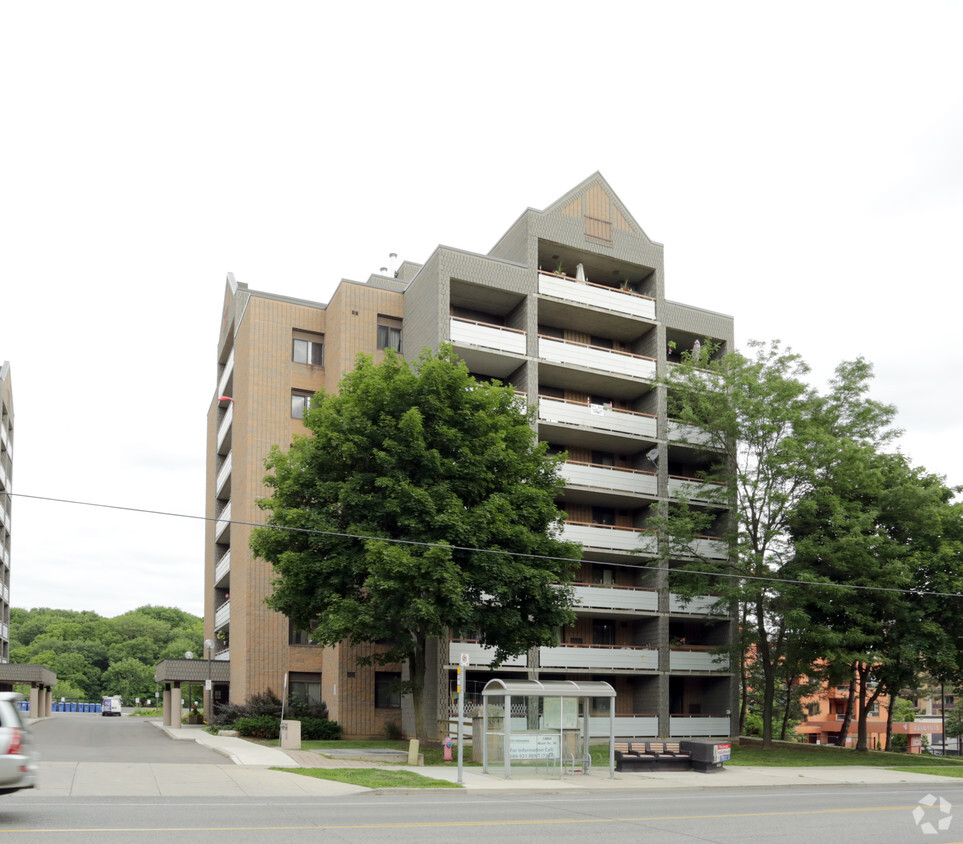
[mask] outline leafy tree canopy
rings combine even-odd
[[[476,382],[447,346],[436,354],[425,351],[413,366],[388,350],[381,365],[362,355],[340,384],[338,395],[317,395],[303,421],[312,435],[297,437],[287,453],[275,446],[266,462],[271,496],[260,502],[271,526],[252,531],[251,546],[255,554],[273,564],[276,576],[269,606],[289,617],[321,644],[387,642],[379,662],[410,660],[417,720],[427,639],[455,630],[468,631],[496,649],[497,660],[555,640],[557,627],[571,621],[569,584],[579,546],[557,540],[563,517],[553,501],[560,487],[557,462],[535,438],[531,413],[520,405],[512,387]],[[418,734],[433,735],[434,729],[421,722]]]

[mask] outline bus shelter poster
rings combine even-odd
[[[545,729],[576,729],[578,725],[578,700],[574,698],[544,698],[543,703],[543,725]]]

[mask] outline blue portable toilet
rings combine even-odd
[[[95,715],[96,714],[100,714],[102,709],[102,704],[100,703],[93,703]]]
[[[75,702],[70,702],[69,705],[69,711],[72,713],[77,711],[77,703]]]
[[[81,704],[81,710],[84,714],[89,712],[89,704],[85,702]]]

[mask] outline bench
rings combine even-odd
[[[691,770],[692,766],[691,754],[687,751],[682,750],[679,742],[634,741],[632,742],[615,742],[615,771],[668,771]]]

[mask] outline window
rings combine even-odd
[[[320,647],[310,639],[310,630],[304,630],[296,628],[293,623],[289,620],[289,645],[309,646]],[[311,630],[315,628],[317,623],[312,623]]]
[[[291,400],[291,418],[302,419],[310,406],[312,398],[312,394],[304,391],[292,391]]]
[[[375,672],[375,707],[382,709],[401,709],[401,693],[400,689],[401,677],[400,672]]]
[[[613,508],[599,507],[593,507],[593,523],[600,525],[615,526],[615,511]]]
[[[324,366],[324,348],[323,335],[310,335],[306,332],[297,332],[292,342],[292,362],[320,366]]]
[[[321,673],[299,672],[291,672],[288,686],[289,699],[297,699],[311,705],[318,705],[323,702],[322,693],[322,677]]]
[[[398,318],[383,316],[379,315],[377,329],[377,347],[379,350],[390,348],[401,354],[402,352],[402,320]]]
[[[593,620],[593,644],[598,645],[615,645],[614,623],[610,621],[599,619]]]

